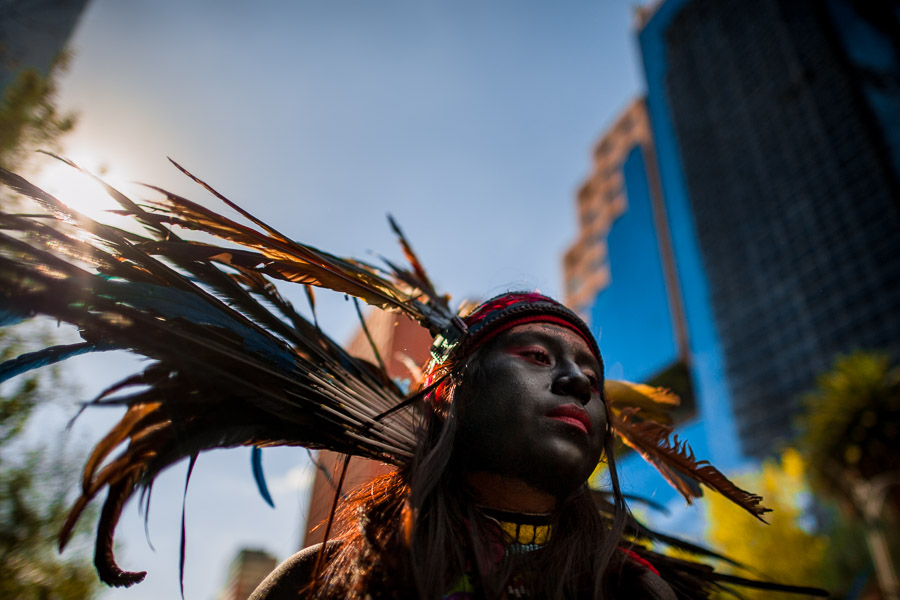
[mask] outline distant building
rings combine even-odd
[[[410,371],[423,365],[428,355],[431,343],[431,336],[426,330],[400,313],[374,310],[365,319],[369,332],[390,376],[401,383],[410,384],[414,378]],[[315,477],[303,539],[303,547],[323,541],[325,525],[334,502],[336,485],[340,478],[343,461],[343,455],[327,451],[319,451],[316,456],[318,469]],[[341,493],[347,492],[376,476],[389,472],[393,467],[378,462],[355,457],[350,460]],[[350,354],[374,363],[376,359],[370,343],[361,327],[347,347]]]
[[[35,69],[43,75],[48,74],[55,60],[65,48],[76,25],[89,0],[16,0],[0,3],[0,91],[5,89],[22,69]]]
[[[693,377],[701,411],[713,419],[708,426],[710,448],[727,456],[765,457],[791,436],[799,397],[838,354],[858,348],[883,349],[900,359],[900,25],[894,3],[839,0],[668,0],[644,11],[638,33],[647,81],[647,101],[676,265],[683,295]],[[728,448],[732,422],[740,446]]]
[[[249,596],[277,565],[277,559],[263,550],[247,549],[241,549],[229,567],[225,586],[219,596],[219,600],[246,600]]]

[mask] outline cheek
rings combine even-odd
[[[494,427],[515,420],[517,404],[518,391],[515,385],[505,386],[486,386],[473,395],[465,404],[463,409],[462,418],[471,425],[478,424],[483,428],[488,427]]]
[[[605,406],[600,402],[598,402],[598,408],[589,410],[593,426],[593,434],[592,436],[596,451],[602,453],[607,434],[607,416]]]
[[[519,439],[526,432],[522,429],[529,427],[529,423],[534,420],[528,409],[527,402],[522,398],[527,394],[518,378],[510,377],[508,373],[495,372],[492,380],[471,394],[463,404],[460,416],[460,427],[465,437],[471,441],[475,439],[490,439],[494,443],[507,443],[514,439]]]
[[[524,398],[528,397],[528,386],[527,377],[518,369],[506,364],[490,364],[485,367],[482,384],[471,391],[469,404],[483,414],[494,413],[501,415],[515,410]]]

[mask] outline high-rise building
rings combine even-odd
[[[389,375],[402,385],[406,385],[413,379],[411,371],[425,363],[431,344],[431,337],[425,329],[400,313],[374,310],[364,319],[370,336],[360,328],[346,348],[351,355],[376,363],[376,358],[371,345],[376,347]],[[343,456],[330,451],[319,451],[316,456],[317,470],[313,486],[303,538],[303,548],[324,540],[325,523],[334,504],[335,492],[343,467]],[[354,457],[349,461],[341,491],[344,493],[381,474],[389,472],[393,467],[375,461]]]
[[[43,75],[47,75],[54,62],[63,50],[83,11],[89,0],[17,0],[12,2],[0,2],[0,90],[5,89],[22,69],[35,69]]]
[[[792,422],[799,409],[798,398],[839,354],[858,348],[885,350],[900,359],[900,23],[896,3],[841,0],[668,0],[646,10],[638,32],[647,81],[647,102],[679,279],[698,403],[705,414],[733,413],[741,455],[763,457],[792,435]],[[711,447],[729,435],[716,431],[728,418],[711,423]]]
[[[647,101],[637,101],[619,116],[594,149],[592,173],[577,195],[580,235],[565,257],[567,300],[592,322],[611,376],[685,387],[697,404],[680,426],[699,454],[728,469],[773,452],[792,435],[800,397],[837,356],[857,348],[885,350],[900,360],[900,20],[891,3],[853,3],[848,0],[666,0],[642,10],[637,28],[647,80]],[[646,476],[638,469],[631,480],[644,486]]]

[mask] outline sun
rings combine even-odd
[[[37,177],[37,185],[73,209],[95,220],[107,222],[114,218],[109,211],[121,208],[106,192],[101,184],[88,174],[57,160],[53,160],[44,166]],[[123,173],[107,167],[91,156],[69,157],[87,172],[95,174],[108,184],[128,195],[127,190],[134,186]]]

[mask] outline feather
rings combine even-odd
[[[397,461],[411,454],[415,436],[412,407],[386,414],[404,400],[395,389],[376,385],[377,376],[294,311],[249,259],[232,260],[225,248],[210,249],[175,237],[160,214],[149,213],[123,197],[117,198],[123,209],[148,227],[143,235],[102,226],[74,212],[18,177],[4,172],[0,178],[53,210],[64,223],[60,231],[36,220],[0,214],[5,233],[0,234],[0,278],[10,310],[18,314],[43,314],[77,325],[86,341],[77,347],[125,348],[155,360],[150,367],[107,388],[91,405],[128,405],[124,418],[96,445],[83,471],[82,491],[59,535],[63,547],[88,502],[106,488],[107,496],[99,525],[95,560],[101,578],[111,585],[131,585],[143,575],[122,571],[116,564],[111,543],[122,505],[140,488],[148,490],[155,476],[165,468],[208,448],[244,445],[259,447],[282,444],[333,448],[379,460]],[[9,371],[66,354],[64,349],[50,349],[5,365]],[[342,272],[375,273],[349,261]],[[75,265],[82,262],[95,273]]]
[[[192,174],[171,158],[168,160],[180,171],[188,177],[203,187],[227,205],[258,226],[265,230],[271,236],[282,241],[289,242],[288,238],[280,234],[276,230],[254,216],[226,198],[205,182]]]
[[[361,311],[358,301],[354,297],[354,306],[363,332],[367,340],[378,365],[378,368],[385,378],[389,379],[386,368],[378,348],[372,337]]]
[[[710,565],[680,558],[661,554],[648,549],[636,543],[628,549],[646,560],[658,570],[661,576],[673,589],[679,597],[690,598],[698,598],[698,592],[707,595],[715,590],[719,590],[741,597],[732,586],[820,597],[829,597],[828,592],[820,588],[756,580],[717,572]]]
[[[268,236],[230,220],[188,200],[169,193],[164,190],[150,186],[166,196],[166,201],[156,203],[156,207],[166,215],[161,219],[167,223],[202,232],[257,250],[264,259],[263,264],[250,265],[271,276],[295,283],[302,283],[330,289],[357,297],[377,307],[407,310],[408,296],[378,275],[374,268],[357,261],[343,260],[306,245]],[[219,248],[218,252],[227,253],[229,249]]]
[[[732,565],[740,567],[740,563],[722,554],[705,547],[671,536],[655,531],[638,520],[632,513],[628,512],[626,516],[626,534],[638,541],[644,541],[659,542],[671,547],[696,555],[723,561]],[[591,490],[591,496],[601,512],[611,518],[615,514],[615,504],[608,499],[609,493],[595,490]],[[660,512],[666,512],[664,508],[643,498],[629,498],[647,505]]]
[[[165,199],[152,205],[163,215],[162,220],[169,224],[204,232],[222,239],[255,249],[272,262],[265,265],[268,275],[289,281],[324,287],[357,297],[379,308],[401,310],[434,332],[449,326],[454,316],[448,309],[445,297],[427,296],[423,302],[418,299],[421,290],[400,289],[401,279],[391,281],[383,277],[376,268],[359,261],[339,258],[303,244],[288,239],[216,192],[217,197],[272,235],[267,235],[237,223],[186,199],[153,186],[148,186],[164,195]],[[425,289],[432,287],[426,278],[420,282]]]
[[[318,324],[316,308],[315,292],[313,286],[305,285],[304,289],[309,306],[313,319],[314,324],[318,327]]]
[[[438,299],[439,296],[418,257],[397,223],[391,215],[388,215],[388,220],[391,228],[397,236],[403,250],[405,257],[412,267],[415,274],[415,287],[420,289],[432,298]],[[394,267],[394,273],[400,273],[401,269]],[[445,305],[446,307],[446,299],[442,299]]]
[[[617,413],[612,413],[613,429],[627,445],[635,449],[643,458],[656,467],[666,480],[691,504],[694,497],[701,495],[694,482],[699,482],[718,492],[763,522],[762,515],[771,510],[761,505],[762,497],[741,489],[735,485],[707,461],[697,461],[689,445],[685,441],[680,441],[671,428],[651,420],[638,420],[636,416],[640,410],[631,408]]]
[[[142,581],[146,575],[145,571],[135,572],[124,571],[117,566],[112,549],[115,526],[119,519],[124,504],[128,497],[127,490],[137,484],[137,477],[132,474],[108,488],[107,498],[102,507],[100,517],[98,521],[95,549],[94,562],[99,577],[103,582],[116,587],[128,587]],[[76,502],[77,507],[81,499]]]
[[[680,405],[680,398],[668,389],[633,383],[627,381],[606,379],[604,383],[604,389],[607,400],[612,410],[619,412],[627,408],[633,408],[640,409],[643,418],[650,419],[666,424],[671,422],[671,409]]]
[[[267,487],[262,464],[262,452],[260,446],[253,446],[251,449],[251,461],[253,474],[259,493],[270,507],[275,508],[274,502]]]
[[[0,364],[0,383],[30,370],[57,363],[72,357],[95,351],[100,350],[95,344],[83,342],[74,344],[54,346],[37,351],[20,355],[13,359],[8,360]]]
[[[3,307],[0,307],[0,327],[4,327],[14,325],[22,322],[33,316],[27,313],[22,313],[18,311],[9,310]]]
[[[185,481],[182,503],[181,526],[180,534],[179,557],[179,581],[181,596],[182,600],[184,600],[184,574],[186,547],[186,502],[187,490],[193,470],[197,461],[197,454],[192,454],[190,458]]]

